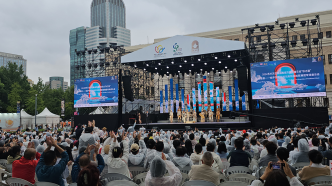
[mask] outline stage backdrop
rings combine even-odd
[[[316,57],[312,58],[307,58],[277,61],[254,63],[251,64],[251,72],[252,98],[255,99],[288,98],[299,97],[307,97],[326,96],[326,90],[325,83],[324,70],[323,57]]]
[[[77,79],[75,80],[74,97],[74,108],[87,107],[111,106],[117,106],[118,104],[118,81],[117,76],[111,76],[107,77],[99,77],[93,78]]]

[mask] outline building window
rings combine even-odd
[[[332,74],[330,74],[330,84],[332,84]]]
[[[326,85],[327,83],[327,79],[326,74],[324,74],[325,82]]]
[[[323,38],[323,32],[319,32],[321,33],[318,33],[318,38],[321,39]]]
[[[239,41],[238,37],[237,39],[234,39],[234,41]]]
[[[328,60],[329,64],[332,64],[332,54],[328,54]]]
[[[301,34],[300,36],[300,40],[304,40],[305,38],[305,34]]]
[[[256,40],[257,42],[261,42],[261,36],[256,36]]]
[[[326,38],[331,38],[331,31],[327,31],[326,34]]]
[[[292,38],[293,41],[297,41],[297,35],[293,35]]]

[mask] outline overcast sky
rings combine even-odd
[[[136,0],[124,0],[126,6],[127,18],[127,28],[131,30],[132,45],[151,43],[157,38],[195,33],[242,26],[253,25],[257,23],[273,22],[279,17],[308,13],[327,10],[332,6],[332,0],[322,0],[318,1],[306,0],[254,0],[252,1],[244,0]],[[27,74],[29,78],[36,82],[40,76],[44,81],[48,81],[50,76],[64,76],[66,81],[70,82],[69,30],[82,26],[90,27],[90,5],[92,0],[0,0],[0,51],[3,52],[23,55],[27,62]]]

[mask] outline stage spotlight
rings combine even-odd
[[[93,53],[95,53],[96,54],[98,50],[97,49],[93,49]]]
[[[263,43],[265,44],[262,44],[262,48],[267,48],[267,43]]]
[[[173,60],[171,63],[172,64],[174,64]]]
[[[293,47],[295,47],[297,43],[297,41],[291,41],[292,48]]]
[[[275,25],[278,25],[279,23],[278,19],[276,22],[275,20]]]
[[[214,70],[214,68],[211,69]]]
[[[232,56],[228,55],[228,59],[229,58]]]
[[[179,65],[180,69],[182,66],[183,65]]]
[[[169,67],[170,66],[165,67],[168,69]]]
[[[314,16],[318,19],[319,17],[318,13],[317,15]]]
[[[161,65],[161,63],[158,63],[158,65]]]
[[[187,63],[187,60],[184,60],[185,63]]]
[[[221,73],[220,71],[219,74]]]
[[[88,64],[88,68],[91,69],[92,68],[92,64]]]
[[[235,59],[234,62],[237,62],[237,59]]]
[[[303,39],[302,42],[303,46],[307,46],[308,41],[306,40],[308,39]]]
[[[95,67],[93,68],[95,68],[99,67],[98,66],[97,62],[96,64],[95,62],[93,66]]]
[[[299,21],[299,18],[295,18],[295,21]]]
[[[317,38],[313,38],[313,41],[314,45],[318,45],[319,39]]]
[[[208,76],[210,74],[208,71]]]
[[[286,42],[281,42],[281,44],[282,48],[286,48],[287,44]]]
[[[255,29],[253,28],[249,28],[249,31],[252,35],[254,33]]]
[[[157,70],[157,67],[154,68]]]
[[[270,43],[270,47],[273,48],[275,48],[276,44],[274,43]]]
[[[194,66],[194,64],[191,64],[191,66]]]
[[[227,73],[227,68],[226,69],[225,67],[224,72]]]
[[[227,69],[227,66],[225,66],[225,69]]]
[[[256,22],[255,27],[258,27],[260,25],[257,23]]]
[[[256,48],[257,47],[253,44],[251,44],[250,46],[250,50],[251,49],[255,50]]]
[[[147,68],[149,65],[150,64],[146,64]]]
[[[92,50],[88,50],[88,54],[91,54],[92,52]]]
[[[280,24],[280,28],[283,29],[285,28],[285,24],[283,23],[284,24]]]
[[[169,73],[168,71],[167,74]]]
[[[106,62],[105,64],[107,68],[108,67],[110,66],[110,62]]]
[[[203,71],[203,69],[200,69],[200,71]]]
[[[146,70],[144,67],[144,72]]]
[[[274,26],[274,25],[270,25],[268,26],[271,32],[272,30],[273,32]]]
[[[317,21],[317,19],[312,19],[311,21],[312,25],[316,25]]]
[[[201,59],[198,59],[198,61],[201,61]]]
[[[221,62],[222,61],[219,61],[219,65]]]
[[[191,72],[191,70],[188,71]]]
[[[261,26],[260,29],[261,32],[264,32],[266,30],[265,26]]]
[[[215,59],[218,59],[218,57],[215,57]]]
[[[177,72],[180,73],[180,71]]]
[[[306,24],[306,21],[301,21],[300,23],[302,26],[303,28]]]
[[[134,67],[136,68],[137,66],[135,63]]]
[[[295,22],[290,22],[289,24],[290,28],[294,28],[295,24]]]
[[[207,63],[204,63],[204,65],[207,65]]]
[[[232,73],[232,70],[230,70],[230,73]]]

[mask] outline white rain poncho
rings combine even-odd
[[[298,148],[299,152],[294,153],[293,157],[292,158],[292,164],[294,164],[298,162],[307,162],[309,163],[310,161],[308,155],[309,150],[309,146],[308,142],[304,139],[300,139],[298,142]]]
[[[193,164],[190,158],[184,157],[174,157],[172,160],[173,163],[177,166],[183,168],[187,166],[191,167]]]
[[[181,183],[182,179],[182,175],[180,171],[173,163],[169,161],[165,161],[160,158],[155,158],[151,164],[152,164],[150,169],[147,174],[145,181],[145,186],[179,186]],[[169,176],[164,176],[167,170],[169,174]]]
[[[140,148],[138,153],[135,155],[131,153],[129,154],[128,161],[128,167],[135,166],[143,167],[144,165],[144,158],[145,160],[147,149],[146,151],[146,146],[143,140],[140,140],[139,143],[139,148]]]
[[[35,150],[39,144],[39,140],[37,139],[33,139],[32,142],[33,142],[35,146]]]
[[[123,140],[123,156],[120,158],[114,158],[112,154],[113,148],[117,146],[117,142],[112,141],[110,148],[108,160],[107,158],[108,172],[109,173],[117,173],[122,174],[130,178],[130,172],[127,165],[129,153],[128,141],[127,140]]]
[[[236,137],[232,137],[231,140],[231,145],[227,145],[227,151],[230,152],[234,150],[235,148],[235,141],[237,138]]]
[[[275,143],[278,147],[278,142],[276,138],[274,137],[276,136],[271,136],[270,138],[269,136],[269,141]]]
[[[291,140],[290,137],[287,136],[285,139],[285,141],[282,145],[282,147],[287,148],[287,147]]]
[[[216,154],[217,150],[218,146],[217,147],[216,140],[215,139],[211,139],[210,138],[209,143],[212,143],[214,146],[214,151]]]

